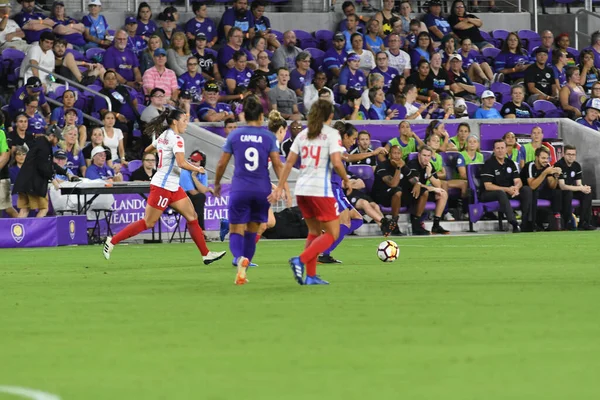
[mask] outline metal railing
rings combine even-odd
[[[581,16],[592,17],[600,19],[600,15],[591,11],[592,4],[591,6],[591,0],[586,0],[585,5],[587,9],[578,10],[575,14],[575,21],[574,25],[575,35],[575,48],[579,50],[579,37],[581,36],[587,38],[589,43],[591,35],[585,31],[580,31],[579,28],[580,24],[579,21]]]
[[[23,72],[24,76],[29,70],[34,68],[38,70],[57,77],[61,80],[65,81],[65,87],[67,91],[69,88],[69,84],[77,88],[82,92],[88,92],[96,96],[103,98],[106,102],[108,111],[112,111],[112,105],[109,97],[95,90],[89,88],[77,82],[58,74],[53,71],[44,68],[30,63],[28,64]],[[83,113],[83,117],[88,120],[100,125],[104,124],[99,120],[86,113]],[[63,104],[59,102],[48,97],[48,101],[52,104],[58,105],[62,106]]]

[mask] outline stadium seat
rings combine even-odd
[[[500,52],[500,50],[496,48],[486,48],[482,50],[482,54],[490,66],[494,67],[494,61]]]
[[[279,31],[273,29],[272,28],[271,33],[275,35],[278,41],[281,43],[283,42],[283,33]]]
[[[497,29],[493,31],[492,31],[491,35],[497,42],[497,48],[501,49],[506,39],[510,32],[506,30],[501,29]]]
[[[511,100],[511,86],[506,83],[500,82],[496,82],[491,84],[490,88],[495,94],[498,102],[505,103]]]
[[[311,55],[311,67],[314,71],[318,71],[323,62],[324,56],[324,52],[321,50],[317,48],[308,47],[308,48],[303,49]]]
[[[529,53],[536,47],[540,46],[542,43],[540,35],[536,32],[528,29],[525,29],[518,31],[518,35],[521,39],[524,49],[525,47]]]
[[[370,144],[371,142],[371,147],[372,149],[376,149],[380,147],[382,147],[382,142],[380,140],[372,139],[371,138]]]
[[[499,112],[501,112],[502,108],[502,104],[496,101],[495,103],[494,101],[493,107]]]
[[[480,30],[481,36],[482,36],[484,40],[493,45],[498,48],[497,44],[498,42],[487,32],[483,30]]]
[[[315,33],[315,37],[318,43],[318,47],[322,50],[327,50],[332,44],[334,34],[332,31],[326,30],[317,30]]]
[[[479,97],[481,97],[482,93],[487,89],[484,85],[474,82],[473,83],[474,87],[475,86],[476,91],[476,95]]]
[[[545,100],[536,100],[533,104],[533,109],[534,113],[539,114],[536,116],[543,117],[550,112],[558,110],[558,109],[552,102]]]
[[[303,48],[301,49],[311,48],[315,48],[319,46],[318,40],[313,37],[310,33],[302,30],[293,30],[296,35],[298,47]]]
[[[349,165],[347,168],[349,173],[362,179],[365,184],[365,192],[370,194],[374,181],[374,172],[372,167],[367,165]]]
[[[85,58],[86,58],[88,62],[98,62],[98,58],[103,56],[106,50],[101,48],[89,48],[85,53]]]
[[[484,161],[487,161],[493,155],[493,151],[480,150],[482,151],[480,151],[484,157]]]
[[[66,49],[66,53],[70,53],[73,54],[75,60],[78,61],[84,61],[85,59],[85,57],[83,53],[77,50],[73,49]]]
[[[217,51],[213,49],[205,48],[205,53],[213,55],[215,57],[219,56]]]
[[[18,81],[19,77],[20,70],[20,66],[22,62],[25,57],[25,53],[17,49],[7,48],[2,53],[2,64],[3,76],[5,73],[7,84],[12,85],[16,85]],[[18,73],[17,68],[19,68]]]
[[[472,102],[468,101],[466,101],[467,112],[468,112],[470,118],[473,118],[476,111],[479,107],[478,105]]]

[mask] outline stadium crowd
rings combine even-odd
[[[436,222],[446,214],[447,189],[459,190],[457,210],[466,206],[466,164],[483,161],[478,144],[465,123],[455,138],[449,138],[443,127],[446,120],[471,118],[482,119],[549,117],[567,117],[598,131],[600,110],[600,32],[592,33],[590,46],[580,52],[570,47],[568,34],[555,36],[549,31],[523,37],[514,32],[490,36],[463,0],[454,0],[449,15],[443,15],[440,0],[430,0],[421,19],[416,19],[409,1],[383,0],[383,9],[375,13],[367,1],[362,2],[363,16],[352,1],[342,3],[344,17],[336,31],[319,31],[307,36],[301,31],[276,32],[265,14],[265,0],[234,0],[217,25],[208,15],[206,3],[192,2],[195,17],[181,22],[177,9],[169,5],[154,18],[149,4],[140,2],[136,16],[127,16],[120,27],[111,27],[102,13],[102,0],[88,0],[88,13],[80,21],[70,18],[63,2],[55,0],[48,15],[37,11],[34,0],[23,0],[19,12],[12,14],[10,4],[1,4],[0,37],[4,84],[17,87],[3,110],[6,153],[2,179],[14,183],[29,148],[50,126],[59,128],[61,139],[53,148],[55,158],[74,176],[118,180],[151,176],[150,160],[140,152],[152,140],[141,133],[145,125],[167,107],[178,107],[187,112],[192,122],[223,122],[226,134],[245,120],[241,102],[246,96],[257,95],[266,114],[277,109],[286,120],[301,121],[318,98],[334,103],[336,119],[348,121],[371,120],[399,120],[399,137],[387,143],[388,159],[383,151],[360,162],[370,161],[376,172],[374,191],[362,202],[381,222],[380,211],[372,211],[371,203],[391,206],[392,218],[397,218],[402,198],[410,188],[405,183],[399,186],[394,168],[402,168],[410,153],[421,149],[418,160],[428,157],[440,167],[427,175],[434,187],[442,189],[434,192]],[[537,169],[547,166],[542,153],[516,151],[509,134],[505,140],[509,158],[523,172],[530,170],[525,163],[535,163]],[[424,143],[410,130],[409,120],[432,119]],[[459,164],[446,175],[439,152],[460,151]],[[105,98],[72,88],[65,90],[63,77],[106,95],[111,104]],[[367,132],[359,132],[355,152],[370,152]],[[558,185],[557,170],[543,174],[552,190]],[[552,210],[567,220],[566,208],[553,205]],[[127,167],[130,161],[142,159],[138,172]],[[84,119],[84,112],[101,121],[98,125]],[[293,122],[290,141],[302,125]],[[63,106],[51,106],[47,98],[59,100]],[[291,142],[282,142],[282,155],[290,148]],[[391,182],[404,189],[390,192]],[[511,185],[509,195],[520,192]]]

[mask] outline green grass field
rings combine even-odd
[[[58,395],[62,400],[125,399],[250,399],[275,400],[334,399],[437,399],[466,400],[599,399],[598,369],[600,365],[600,260],[598,231],[397,239],[402,254],[396,263],[380,263],[375,255],[379,238],[345,240],[335,254],[344,264],[319,266],[319,274],[332,283],[327,287],[301,287],[294,282],[286,260],[302,247],[301,241],[261,241],[255,260],[261,267],[249,270],[250,283],[240,288],[233,284],[235,273],[229,258],[209,266],[202,265],[196,248],[190,244],[117,246],[109,263],[102,258],[100,246],[0,251],[0,385],[33,388]],[[213,250],[226,249],[227,243],[210,244]],[[14,395],[0,394],[0,399],[17,399]]]

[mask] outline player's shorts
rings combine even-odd
[[[230,224],[245,224],[251,222],[262,223],[266,223],[268,219],[270,204],[267,198],[271,192],[234,191],[236,192],[230,192],[228,208],[228,217]]]
[[[32,210],[36,210],[48,209],[48,201],[47,197],[43,197],[29,194],[25,193],[18,193],[17,207],[20,209],[24,208]]]
[[[0,210],[4,210],[12,207],[11,192],[11,186],[10,179],[0,179]]]
[[[150,192],[148,197],[147,204],[152,207],[163,211],[171,204],[183,199],[187,199],[187,195],[183,189],[180,186],[177,191],[173,192],[170,191],[155,185],[150,185]]]
[[[353,208],[352,204],[351,204],[346,196],[345,191],[341,186],[337,185],[332,185],[332,188],[333,194],[338,204],[338,211],[341,212],[347,209],[349,209]]]
[[[354,189],[348,196],[347,194],[347,198],[354,208],[356,208],[356,205],[359,200],[364,200],[370,203],[374,201],[369,195],[364,192],[363,191]]]
[[[332,221],[339,218],[338,204],[335,198],[331,197],[326,197],[306,196],[298,195],[296,197],[298,206],[300,209],[304,218],[309,219],[315,218],[319,221],[324,222]]]
[[[390,188],[382,192],[373,192],[373,198],[377,204],[379,204],[385,207],[391,207],[391,200],[393,196],[397,193],[402,193],[402,188],[399,186]]]

